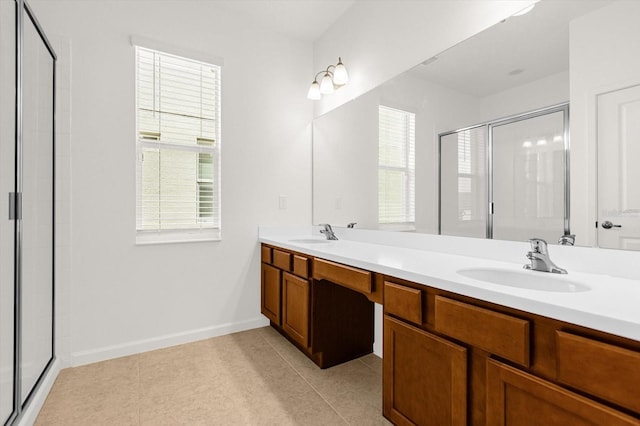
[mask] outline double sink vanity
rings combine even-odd
[[[383,305],[383,415],[395,424],[516,425],[640,425],[640,282],[636,279],[611,276],[584,268],[561,275],[522,269],[528,247],[526,243],[343,229],[335,242],[320,235],[318,227],[260,228],[262,311],[274,327],[323,369],[372,352],[375,331],[374,304]],[[578,260],[567,258],[563,247],[551,248],[553,259],[561,266],[577,264]],[[581,249],[579,262],[589,263],[589,249]]]

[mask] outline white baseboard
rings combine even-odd
[[[44,378],[39,388],[33,396],[30,402],[22,413],[17,423],[17,426],[32,426],[35,422],[40,411],[45,402],[48,395],[61,369],[62,369],[60,360],[55,359],[48,373]]]
[[[147,339],[85,351],[71,353],[70,365],[74,367],[107,360],[163,348],[192,342],[260,327],[268,325],[269,321],[265,317],[261,316],[256,318],[239,322],[229,323],[178,333],[170,334],[153,338]]]

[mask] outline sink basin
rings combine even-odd
[[[590,290],[589,286],[566,279],[566,277],[544,272],[522,270],[518,271],[506,269],[492,268],[470,268],[458,270],[457,273],[465,277],[490,283],[510,287],[549,292],[582,292]]]
[[[302,244],[323,244],[328,243],[331,241],[329,240],[318,238],[301,238],[299,239],[293,239],[289,240],[290,242]]]

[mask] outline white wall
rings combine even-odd
[[[484,122],[494,120],[521,113],[523,113],[569,101],[569,70],[565,71],[542,78],[529,83],[518,86],[496,93],[486,96],[480,100],[480,121]]]
[[[637,20],[640,15],[640,1],[617,1],[571,22],[570,30],[571,132],[571,190],[572,232],[576,234],[576,244],[590,246],[596,244],[596,236],[594,223],[597,219],[596,212],[596,109],[597,95],[640,83],[640,57],[637,50],[637,45],[640,38],[640,27]]]
[[[71,102],[70,148],[71,170],[71,246],[69,288],[70,295],[69,350],[72,364],[80,364],[266,323],[259,311],[259,262],[257,238],[257,224],[309,223],[311,215],[310,174],[310,132],[311,104],[304,96],[312,70],[311,45],[248,26],[243,18],[216,7],[215,2],[196,2],[185,7],[185,2],[125,1],[32,1],[32,5],[48,35],[70,42]],[[128,39],[132,34],[224,58],[222,93],[222,201],[223,241],[217,242],[135,246],[135,150],[134,55]],[[278,195],[287,195],[287,210],[278,210]]]
[[[406,0],[386,1],[357,1],[327,32],[314,43],[314,73],[336,63],[340,55],[350,74],[350,83],[332,95],[323,97],[323,101],[316,101],[315,115],[320,115],[370,90],[404,71],[485,29],[529,5],[534,0],[514,0],[510,1],[490,0],[472,0],[450,1],[445,0],[419,1]]]

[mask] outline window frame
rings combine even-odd
[[[139,37],[131,36],[131,42],[134,58],[135,106],[136,180],[136,210],[135,241],[137,245],[171,243],[177,243],[211,241],[220,241],[222,237],[221,176],[221,118],[222,114],[221,105],[222,70],[224,62],[221,58],[204,53],[172,46],[159,42]],[[216,140],[210,145],[198,142],[193,145],[182,145],[175,143],[160,142],[160,135],[153,132],[140,132],[138,126],[138,72],[137,47],[162,54],[202,63],[217,68],[217,90],[215,126]],[[212,209],[217,209],[218,226],[177,229],[140,229],[142,217],[142,190],[143,176],[142,167],[143,151],[150,148],[156,150],[168,149],[186,152],[196,152],[194,168],[196,176],[194,183],[196,198],[195,220],[199,223],[205,223],[200,218],[201,202],[201,184],[212,184],[214,204]],[[213,179],[200,179],[200,154],[211,154],[213,163]]]

